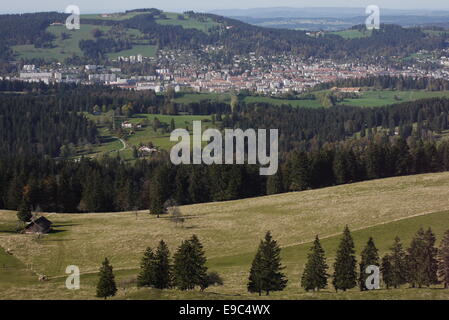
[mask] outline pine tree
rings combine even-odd
[[[253,293],[258,293],[260,297],[261,296],[263,288],[263,282],[262,284],[263,275],[262,273],[263,269],[262,254],[262,250],[263,242],[261,242],[255,257],[252,262],[247,288],[248,292]]]
[[[359,265],[360,266],[359,281],[360,290],[363,291],[367,290],[366,285],[366,279],[370,275],[366,273],[366,268],[371,265],[379,266],[379,259],[378,250],[375,245],[372,237],[370,237],[366,245],[361,254],[361,261]]]
[[[388,289],[395,284],[395,281],[393,271],[392,262],[391,264],[392,259],[390,255],[386,254],[382,259],[381,264],[381,271],[382,279],[387,288]]]
[[[113,272],[113,267],[109,263],[109,259],[105,258],[100,269],[100,277],[99,281],[97,285],[97,290],[96,297],[107,299],[109,297],[115,296],[117,290]]]
[[[155,272],[155,256],[151,248],[152,247],[148,247],[145,252],[141,262],[141,269],[139,274],[137,278],[137,286],[140,287],[149,287],[153,285],[154,284]]]
[[[407,255],[406,259],[407,267],[407,279],[413,288],[416,286],[421,287],[425,282],[426,275],[425,274],[425,260],[426,244],[424,238],[425,234],[424,229],[420,228],[412,240],[410,246],[407,250]]]
[[[347,225],[344,230],[343,237],[338,248],[336,260],[334,264],[333,284],[337,292],[339,289],[345,291],[352,288],[356,286],[357,275],[356,272],[356,260],[355,256],[354,243],[348,227]]]
[[[265,291],[267,296],[271,291],[281,291],[285,288],[288,281],[283,273],[281,271],[285,268],[281,266],[280,253],[281,250],[278,244],[272,237],[270,232],[267,232],[263,241],[261,241],[258,251],[251,267],[249,279],[247,287],[249,292],[258,292],[260,296],[262,291]]]
[[[32,215],[32,214],[29,202],[27,200],[23,200],[19,210],[17,214],[18,219],[23,222],[25,223],[31,221]]]
[[[391,250],[391,254],[389,260],[391,268],[391,285],[397,288],[401,285],[407,283],[407,274],[406,255],[399,237],[395,237],[394,243],[390,250]]]
[[[438,254],[438,250],[435,246],[436,238],[430,227],[425,233],[424,238],[425,243],[426,247],[425,260],[425,285],[428,286],[440,283],[438,282],[438,260],[437,258]]]
[[[417,287],[428,286],[438,283],[437,270],[438,272],[437,250],[434,246],[436,240],[434,234],[430,228],[426,231],[420,228],[413,239],[409,249],[408,249],[407,264],[408,279],[412,286],[412,287],[419,286]]]
[[[165,289],[171,287],[171,274],[170,257],[169,259],[170,254],[169,250],[167,246],[163,240],[161,240],[154,256],[155,267],[154,270],[155,271],[154,278],[154,287],[158,289]]]
[[[193,265],[195,269],[195,273],[193,278],[195,285],[201,285],[204,281],[207,276],[207,269],[206,265],[207,261],[203,247],[197,236],[193,235],[189,241],[193,249],[193,260],[194,264]]]
[[[207,275],[206,259],[204,255],[203,247],[196,236],[192,236],[191,240],[183,241],[174,256],[174,264],[173,269],[174,283],[177,288],[181,290],[190,290],[195,288],[195,286],[201,286],[204,282]]]
[[[152,183],[151,185],[150,192],[150,213],[157,216],[159,218],[160,214],[164,214],[165,213],[165,209],[163,205],[164,203],[162,186],[161,185],[161,181],[155,178]]]
[[[301,285],[306,291],[313,290],[317,290],[324,289],[327,285],[327,278],[328,276],[327,271],[328,267],[326,263],[325,253],[322,247],[318,236],[316,236],[315,240],[310,250],[311,251],[308,255],[308,257],[301,280]]]
[[[272,175],[267,178],[266,190],[266,194],[268,195],[277,194],[282,192],[282,182],[280,174],[280,169],[276,174]]]
[[[449,286],[449,230],[447,230],[444,235],[442,240],[440,246],[438,253],[438,275],[443,284],[446,290]]]

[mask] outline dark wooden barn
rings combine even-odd
[[[33,220],[25,227],[24,232],[24,233],[29,234],[46,234],[50,232],[51,228],[52,222],[45,218],[45,217],[42,216],[38,218]]]

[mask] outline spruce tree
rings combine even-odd
[[[249,292],[258,292],[260,296],[262,291],[265,291],[267,296],[271,291],[281,291],[285,288],[288,281],[283,273],[281,271],[285,268],[281,265],[280,254],[281,250],[278,244],[272,237],[270,232],[267,232],[264,239],[261,243],[258,251],[251,267],[249,279],[247,287]]]
[[[301,280],[301,285],[306,291],[313,290],[317,290],[324,289],[327,285],[327,278],[328,276],[327,271],[328,267],[326,263],[325,253],[322,247],[319,239],[317,235],[308,255],[308,257]]]
[[[269,195],[277,194],[282,192],[282,182],[280,174],[281,171],[279,170],[276,174],[272,175],[267,178],[266,189],[266,194]]]
[[[407,283],[407,273],[406,254],[403,248],[401,241],[399,237],[395,237],[393,246],[390,248],[391,252],[389,260],[391,268],[391,286],[397,288],[401,285]]]
[[[154,256],[154,260],[155,266],[154,271],[154,287],[160,289],[165,289],[171,287],[171,273],[170,258],[170,254],[169,250],[167,246],[163,240],[161,240]]]
[[[395,284],[395,281],[393,271],[392,262],[391,264],[392,259],[390,255],[386,254],[382,259],[380,268],[381,270],[382,279],[387,288],[388,289]]]
[[[19,210],[17,214],[18,219],[23,222],[25,223],[31,221],[32,215],[32,214],[29,202],[27,200],[23,200]]]
[[[201,243],[196,235],[193,235],[189,241],[193,249],[194,264],[195,270],[195,278],[194,276],[195,285],[201,285],[201,283],[203,283],[207,276],[207,272],[208,268],[206,266],[207,258],[206,260],[205,253],[203,247]]]
[[[425,285],[428,286],[440,283],[439,282],[437,272],[438,274],[438,250],[435,246],[436,238],[430,227],[424,234],[424,239],[426,248],[425,257]]]
[[[160,215],[165,213],[163,193],[162,187],[161,183],[163,182],[156,180],[156,178],[155,178],[152,183],[150,189],[150,206],[149,210],[152,215],[156,215],[159,218]]]
[[[262,249],[263,243],[261,240],[258,250],[254,259],[253,259],[250,271],[247,287],[248,292],[253,293],[258,293],[260,297],[261,296],[263,288],[262,277],[263,279],[263,270],[262,253]]]
[[[151,248],[152,247],[148,247],[145,252],[143,257],[141,261],[141,266],[140,272],[137,278],[137,286],[140,287],[149,287],[153,285],[154,284],[155,272],[155,256]]]
[[[192,238],[186,241],[183,241],[174,256],[174,264],[173,269],[174,283],[177,288],[181,290],[190,290],[195,288],[195,286],[201,286],[204,282],[207,276],[206,257],[205,259],[203,248],[200,242],[196,236],[192,236]]]
[[[100,269],[100,277],[99,281],[97,285],[97,290],[96,297],[107,299],[109,297],[115,296],[117,290],[113,272],[113,267],[109,263],[109,259],[105,258]]]
[[[363,291],[367,290],[366,285],[366,279],[370,275],[366,273],[366,268],[371,265],[379,266],[379,259],[378,250],[375,245],[372,237],[370,237],[366,245],[361,254],[361,261],[359,265],[360,266],[359,281],[360,290]]]
[[[420,228],[413,239],[408,250],[407,261],[407,269],[408,281],[411,283],[412,287],[419,286],[417,287],[428,286],[438,283],[437,274],[437,251],[434,246],[435,242],[435,237],[430,227],[426,232],[421,228]]]
[[[347,225],[344,230],[343,236],[337,251],[337,256],[334,265],[333,284],[336,291],[341,290],[345,291],[352,288],[356,286],[357,275],[356,272],[356,260],[355,256],[354,243],[348,227]]]
[[[444,235],[442,240],[440,246],[438,253],[438,275],[443,284],[446,290],[449,286],[449,230],[447,230]]]

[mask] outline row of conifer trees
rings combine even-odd
[[[435,248],[436,238],[430,227],[425,231],[422,227],[416,233],[407,249],[403,248],[400,238],[396,237],[390,250],[381,258],[373,238],[370,237],[361,253],[361,257],[357,273],[357,262],[354,241],[348,226],[346,226],[336,253],[332,276],[328,274],[328,267],[324,250],[317,235],[310,249],[301,279],[301,287],[308,291],[318,291],[327,287],[331,276],[333,289],[345,291],[358,286],[363,291],[367,290],[366,283],[370,273],[366,272],[368,266],[375,266],[379,268],[382,281],[386,288],[396,288],[407,283],[412,287],[430,286],[442,283],[446,289],[449,285],[449,229],[444,235],[439,248]],[[173,256],[173,265],[171,262],[169,249],[162,239],[156,250],[147,247],[141,262],[140,272],[137,278],[137,286],[161,289],[176,288],[182,290],[191,290],[198,286],[201,291],[213,285],[223,285],[223,279],[215,272],[208,272],[204,250],[197,236],[193,235],[190,239],[183,241]],[[247,286],[248,292],[260,294],[284,290],[288,281],[281,262],[281,248],[268,231],[260,244],[251,266]],[[117,290],[109,261],[106,258],[100,270],[100,280],[97,287],[97,296],[104,298],[115,295]]]
[[[439,248],[435,248],[436,238],[431,228],[425,231],[422,227],[418,230],[407,249],[403,248],[400,238],[396,237],[390,251],[381,258],[372,237],[370,237],[361,253],[360,262],[357,267],[354,242],[348,226],[346,226],[336,253],[336,257],[333,267],[333,274],[329,276],[325,253],[317,235],[310,249],[301,279],[301,287],[307,291],[325,289],[328,285],[328,279],[332,277],[332,285],[336,291],[340,290],[345,291],[358,286],[363,291],[368,290],[366,285],[367,279],[372,273],[367,267],[372,266],[378,267],[383,284],[388,289],[392,287],[396,288],[407,283],[413,288],[434,285],[442,283],[446,289],[449,285],[449,230],[445,233]],[[265,291],[267,295],[274,291],[282,291],[287,285],[287,278],[283,272],[280,256],[281,249],[269,231],[260,245],[252,264],[249,279],[247,286],[249,292],[254,292],[260,295]]]

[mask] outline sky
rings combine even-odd
[[[269,7],[296,7],[300,8],[305,7],[365,7],[372,4],[378,5],[381,8],[401,9],[405,10],[416,9],[439,10],[449,10],[449,0],[338,0],[242,0],[192,0],[188,1],[184,0],[67,0],[15,0],[13,1],[1,0],[0,13],[17,13],[47,11],[57,11],[62,12],[69,5],[77,5],[80,9],[82,13],[87,13],[118,12],[131,9],[142,8],[158,8],[166,11],[181,12],[188,10],[203,11],[207,11],[217,9],[239,9]]]

